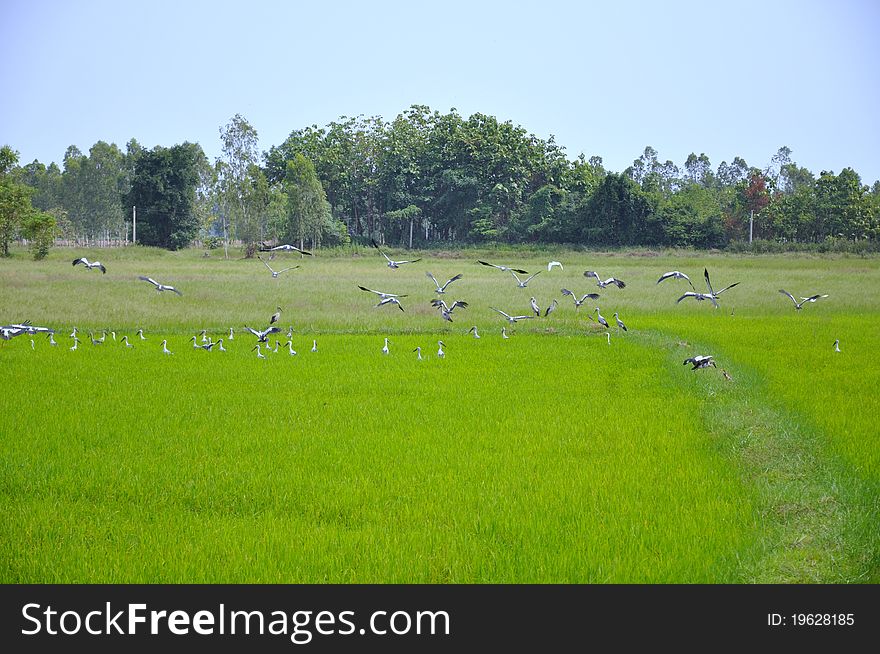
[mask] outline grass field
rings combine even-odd
[[[30,321],[57,329],[55,348],[43,335],[0,341],[3,411],[0,415],[0,581],[7,583],[239,582],[564,583],[875,583],[880,581],[880,438],[875,426],[880,378],[880,258],[737,257],[705,253],[674,254],[498,251],[422,254],[424,260],[391,271],[374,250],[326,253],[313,258],[278,256],[272,266],[300,265],[274,280],[261,262],[193,251],[128,250],[54,250],[46,261],[31,262],[22,251],[0,263],[0,323]],[[278,305],[282,307],[280,343],[291,325],[296,357],[282,349],[259,360],[244,325],[262,329]],[[699,291],[705,266],[716,288],[741,283],[720,296],[720,310],[707,302],[675,301],[689,286],[682,280],[655,281],[666,270],[687,271]],[[428,301],[436,296],[426,270],[441,280],[463,273],[442,298],[469,302],[446,323]],[[533,294],[542,308],[555,298],[559,307],[547,317],[521,321],[502,339],[503,319],[489,307],[526,315]],[[476,264],[477,258],[542,272],[523,290],[508,273]],[[582,274],[588,268],[627,281],[626,289],[599,288]],[[402,294],[403,311],[383,305],[357,285]],[[205,328],[228,352],[195,350],[189,339]],[[692,372],[681,360],[696,354],[713,354],[719,367]],[[779,287],[798,295],[830,294],[797,313]],[[577,310],[560,288],[602,296]],[[107,275],[69,264],[78,255],[105,262]],[[155,292],[139,275],[177,286],[184,296]],[[605,331],[586,317],[597,305],[613,327]],[[104,345],[92,346],[86,333],[108,331]],[[83,341],[74,352],[68,335],[75,324]],[[110,331],[132,338],[130,350],[113,341]],[[617,332],[612,313],[618,312],[630,331]],[[551,258],[564,262],[564,270],[545,268]],[[174,355],[162,355],[163,338]],[[446,357],[435,355],[442,338]],[[480,340],[466,332],[476,324]]]

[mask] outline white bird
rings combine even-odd
[[[168,355],[173,354],[167,347],[167,340],[163,340],[162,343],[163,350],[164,354]]]
[[[513,276],[516,280],[517,284],[519,288],[526,288],[529,282],[536,276],[543,271],[538,271],[528,277],[524,280],[521,280],[515,271],[511,269],[509,271]]]
[[[519,320],[535,318],[531,315],[523,315],[513,316],[502,311],[494,307],[488,307],[497,312],[507,319],[510,324],[513,325]]]
[[[223,338],[219,338],[216,344],[218,349],[218,350],[222,352],[226,352],[226,350],[223,345]]]
[[[228,340],[233,340],[234,338],[234,329],[231,327],[230,326]]]
[[[443,319],[452,322],[451,314],[456,307],[466,308],[469,304],[466,302],[457,300],[450,306],[446,304],[444,300],[440,299],[432,299],[430,304],[439,310]]]
[[[525,275],[530,274],[526,271],[521,269],[512,268],[504,265],[499,265],[490,263],[482,260],[478,260],[478,264],[479,263],[485,266],[493,267],[503,271],[510,271]]]
[[[282,309],[279,305],[276,312],[271,315],[269,322],[270,326],[271,325],[275,323],[279,319],[282,312]]]
[[[739,282],[734,283],[715,292],[712,287],[707,269],[704,268],[704,275],[709,293],[688,292],[682,295],[677,301],[677,303],[688,297],[693,297],[698,301],[708,300],[712,302],[713,306],[717,309],[719,306],[717,300],[719,295],[725,291],[739,284]]]
[[[503,339],[508,339],[509,337],[506,331],[506,326],[502,326],[501,334]]]
[[[537,304],[536,299],[533,295],[530,299],[530,305],[536,317],[541,315],[540,314],[541,312],[539,307]]]
[[[681,272],[676,270],[665,273],[657,280],[657,284],[667,279],[673,278],[686,280],[695,292],[693,284],[690,279],[687,275]]]
[[[553,299],[551,303],[547,308],[544,313],[544,317],[546,317],[551,313],[557,309],[558,303],[556,299]]]
[[[683,361],[683,365],[692,364],[692,370],[696,370],[701,368],[705,368],[709,366],[717,367],[711,355],[699,355],[688,358]]]
[[[170,291],[177,294],[177,295],[182,296],[182,293],[174,287],[169,285],[162,284],[156,281],[149,277],[143,276],[139,276],[138,279],[144,281],[146,281],[152,284],[156,287],[157,292]]]
[[[610,347],[611,341],[611,339],[610,332],[605,331],[607,332],[604,332],[604,336],[605,334],[607,339],[607,343]]]
[[[564,270],[562,263],[558,261],[551,261],[548,263],[547,270],[550,271],[555,267],[559,267],[562,270]]]
[[[301,249],[295,246],[288,244],[284,244],[276,246],[265,248],[261,248],[260,251],[294,251],[298,252],[302,255],[314,256],[312,253]]]
[[[401,265],[408,263],[412,263],[416,262],[421,261],[421,257],[413,260],[398,260],[396,261],[389,258],[385,252],[381,250],[377,243],[373,239],[372,244],[382,255],[386,259],[388,267],[393,269],[397,269]]]
[[[604,317],[600,314],[599,309],[599,307],[596,307],[595,311],[597,318],[597,322],[607,328],[609,328],[609,325]]]
[[[311,349],[311,352],[317,352],[318,350],[316,340],[313,340],[313,345]]]
[[[90,330],[88,333],[91,341],[93,345],[101,345],[104,343],[106,336],[106,331],[102,331],[102,337],[99,339],[95,339],[92,332]]]
[[[257,342],[257,343],[253,349],[252,347],[252,351],[255,349],[257,352],[257,357],[261,359],[266,359],[265,355],[261,352],[260,346],[260,342]]]
[[[35,343],[33,339],[33,338],[30,339],[30,344],[33,351],[35,348]]]
[[[442,294],[446,292],[446,287],[451,283],[457,280],[462,278],[463,274],[457,274],[448,280],[441,286],[434,276],[430,272],[426,272],[426,276],[431,279],[434,283],[436,287],[435,292],[439,294]]]
[[[245,325],[244,329],[248,331],[254,335],[258,337],[258,342],[267,343],[267,338],[269,334],[277,333],[281,331],[277,326],[269,326],[266,330],[262,331],[258,331],[251,328]]]
[[[141,340],[146,340],[145,335],[144,337],[143,329],[138,329],[137,332],[137,334]]]
[[[201,338],[201,342],[204,344],[208,342],[209,340],[207,336],[207,331],[208,330],[204,329],[200,331],[199,335]]]
[[[364,291],[373,293],[377,295],[380,299],[384,301],[390,298],[395,298],[395,299],[408,296],[405,294],[396,294],[373,290],[359,285],[358,288]],[[375,306],[381,306],[382,302],[381,302]],[[402,309],[398,301],[396,304]]]
[[[834,343],[834,351],[837,352],[841,352],[840,348],[839,347],[839,339],[836,339]]]
[[[121,340],[121,343],[125,345],[125,347],[130,348],[134,347],[129,343],[127,335],[124,335]]]
[[[258,256],[258,258],[270,271],[273,278],[278,278],[279,275],[284,272],[295,269],[300,267],[298,265],[289,267],[276,271],[264,260]]]
[[[293,349],[291,340],[289,340],[284,344],[288,347],[289,353],[292,356],[297,354],[297,352]]]
[[[84,257],[73,260],[72,266],[79,264],[83,264],[87,269],[97,268],[101,270],[103,274],[106,274],[106,268],[100,261],[89,262],[87,258]]]
[[[576,311],[587,299],[596,300],[601,296],[597,293],[585,293],[579,300],[573,292],[567,289],[563,288],[560,292],[564,295],[571,296],[574,300]]]
[[[619,288],[623,288],[627,285],[621,280],[611,277],[603,281],[599,276],[597,272],[588,270],[584,272],[584,277],[594,277],[597,281],[597,286],[603,289],[612,284]]]
[[[476,325],[473,325],[468,331],[468,333],[473,333],[473,337],[476,339],[480,338]]]
[[[288,331],[286,335],[286,337],[288,340],[292,340],[293,334],[292,336],[293,327],[294,326],[290,325]]]
[[[202,347],[202,346],[197,343],[197,336],[192,336],[191,338],[193,345],[193,349],[198,349]]]
[[[71,338],[76,338],[77,334],[78,331],[76,326],[74,326],[72,331],[69,336]]]
[[[417,353],[417,358],[418,360],[422,360],[421,348],[422,347],[418,346],[412,351]]]
[[[274,348],[272,351],[272,353],[277,353],[280,345],[280,342],[276,339]]]
[[[116,341],[116,336],[115,331],[111,331],[110,333],[113,341]]]
[[[405,311],[397,297],[387,297],[379,301],[380,302],[375,306],[376,308],[387,304],[392,304],[397,305],[400,310]]]
[[[48,333],[49,342],[51,346],[57,346],[57,344],[54,339],[54,334],[51,332]]]
[[[437,354],[438,357],[443,358],[445,357],[445,353],[443,349],[444,345],[445,345],[443,341],[441,339],[438,343],[439,348]]]
[[[618,312],[615,312],[613,315],[616,321],[618,328],[618,333],[620,329],[623,329],[624,331],[628,331],[626,325],[621,321],[619,317]]]
[[[386,355],[389,354],[389,350],[388,343],[389,345],[389,340],[386,336],[384,339],[384,345],[382,349],[382,353]]]
[[[74,343],[72,347],[70,347],[70,350],[73,351],[77,350],[78,345],[80,342],[80,340],[76,337],[74,337]]]
[[[794,304],[797,311],[800,311],[803,306],[808,302],[812,303],[819,299],[824,298],[829,296],[826,294],[818,294],[808,297],[801,297],[802,302],[798,303],[797,301],[791,294],[783,289],[780,289],[779,292],[785,295],[791,299]]]

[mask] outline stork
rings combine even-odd
[[[446,287],[451,283],[457,280],[462,278],[463,274],[457,274],[448,280],[441,286],[435,277],[430,272],[426,272],[426,276],[431,279],[434,283],[436,287],[435,292],[439,294],[442,294],[446,292]]]
[[[568,289],[564,288],[560,290],[563,295],[571,296],[574,300],[576,311],[587,299],[596,300],[601,296],[597,293],[585,293],[579,300],[573,292]]]
[[[173,286],[162,284],[149,277],[143,276],[139,276],[138,279],[144,281],[148,282],[152,284],[156,287],[157,292],[170,291],[180,296],[182,296],[181,292]]]
[[[297,352],[293,349],[291,340],[288,340],[285,344],[286,347],[288,347],[289,353],[292,356],[297,354]]]
[[[553,299],[551,303],[547,308],[544,313],[544,317],[546,317],[551,313],[557,309],[558,303],[556,299]]]
[[[536,299],[533,295],[530,299],[530,306],[536,317],[540,316],[541,311],[536,301]]]
[[[106,267],[99,261],[95,261],[91,262],[85,257],[74,259],[72,265],[74,266],[78,264],[82,264],[88,269],[99,268],[102,272],[102,274],[106,274]]]
[[[688,358],[683,361],[683,365],[692,364],[692,371],[710,366],[717,367],[712,355],[699,355]]]
[[[597,322],[607,328],[609,328],[609,325],[604,317],[600,314],[599,307],[596,307],[595,311],[597,318]]]
[[[266,359],[265,355],[261,352],[260,346],[261,342],[258,342],[252,350],[256,350],[257,354],[257,357],[261,359]]]
[[[164,354],[169,355],[173,354],[167,347],[167,339],[162,341],[162,345]]]
[[[485,266],[493,267],[503,271],[509,271],[525,275],[529,274],[527,271],[520,269],[509,267],[505,265],[499,265],[490,263],[482,260],[478,260],[478,264],[479,263]]]
[[[515,279],[519,288],[526,288],[529,282],[535,277],[542,272],[540,270],[526,278],[525,280],[521,280],[517,274],[514,270],[510,269],[509,271]]]
[[[269,322],[270,326],[271,325],[278,321],[282,312],[282,309],[279,305],[276,312],[271,315]]]
[[[626,286],[625,282],[614,277],[611,277],[603,281],[600,277],[597,272],[588,270],[584,272],[584,276],[589,278],[594,277],[597,281],[597,286],[603,289],[612,284],[622,289]]]
[[[480,338],[476,325],[473,325],[468,331],[468,333],[473,333],[473,338],[478,339]]]
[[[618,334],[620,329],[623,329],[625,332],[628,331],[626,325],[621,321],[619,317],[618,312],[615,312],[613,315],[616,321],[618,329]]]
[[[801,297],[801,302],[799,303],[790,293],[783,289],[780,289],[779,292],[785,295],[791,299],[794,304],[797,311],[800,311],[803,306],[807,303],[813,303],[819,299],[828,297],[828,294],[818,294],[808,297]]]
[[[416,262],[421,261],[421,257],[413,260],[392,260],[385,254],[374,240],[372,240],[372,244],[382,255],[386,259],[388,267],[392,269],[398,269],[402,265],[408,263],[412,263]]]
[[[289,267],[276,271],[264,260],[258,256],[258,258],[269,270],[273,279],[278,277],[281,273],[298,268],[298,265]]]
[[[559,270],[564,270],[562,263],[554,260],[555,261],[550,261],[547,266],[547,270],[550,271],[555,267],[559,267],[561,269]]]
[[[121,340],[121,342],[124,346],[128,348],[132,348],[134,346],[129,343],[127,335],[124,335]]]
[[[443,319],[452,322],[451,314],[456,307],[466,308],[469,304],[466,302],[457,300],[450,306],[446,304],[444,300],[440,299],[434,299],[430,301],[432,305],[439,310]]]
[[[512,327],[517,321],[525,319],[531,319],[535,317],[531,315],[522,315],[514,316],[509,314],[494,307],[488,307],[497,312],[507,319]]]
[[[141,340],[146,340],[146,337],[144,336],[143,329],[138,329],[136,334],[138,335]]]
[[[277,333],[281,331],[277,326],[269,326],[266,330],[260,331],[255,330],[247,326],[243,328],[258,337],[258,342],[267,343],[267,338],[269,334]]]
[[[694,291],[695,291],[693,284],[688,276],[688,275],[676,270],[665,273],[658,279],[656,283],[658,284],[663,281],[671,278],[678,279],[682,279],[686,280]]]
[[[386,336],[384,339],[384,345],[382,349],[382,353],[386,355],[390,354],[389,353],[389,346],[388,348],[389,342],[389,340]]]
[[[421,352],[421,348],[422,347],[418,346],[412,351],[417,353],[417,358],[418,360],[422,360],[423,358]]]
[[[445,353],[443,349],[445,345],[443,341],[439,339],[438,344],[439,348],[437,354],[438,358],[443,358],[445,357]]]
[[[303,255],[313,256],[312,253],[301,249],[295,246],[288,244],[283,244],[277,246],[266,248],[261,248],[260,251],[292,251],[299,252],[302,258]]]

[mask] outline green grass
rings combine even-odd
[[[6,519],[0,533],[2,582],[183,582],[624,583],[877,582],[879,441],[870,416],[877,404],[878,364],[867,353],[876,350],[880,259],[733,257],[697,253],[659,257],[616,254],[473,251],[445,254],[393,271],[371,250],[311,259],[283,258],[302,267],[273,280],[261,263],[189,251],[169,253],[132,248],[102,251],[54,251],[47,261],[0,260],[0,316],[5,323],[27,319],[59,329],[57,349],[27,335],[0,344],[4,410],[0,418],[0,506]],[[606,336],[558,290],[564,286],[579,294],[598,289],[581,275],[588,268],[627,280],[627,288],[599,290],[603,316],[619,311],[630,332]],[[294,327],[295,358],[283,351],[258,361],[242,325],[262,328],[278,304],[284,308],[280,324]],[[717,287],[742,282],[722,296],[722,308],[674,300],[688,287],[682,282],[655,283],[660,273],[676,268],[688,272],[699,289],[704,264]],[[504,322],[489,306],[526,314],[533,293],[543,307],[555,296],[560,308],[546,319],[519,322],[509,341],[498,335]],[[445,297],[471,303],[446,324],[427,302],[434,294],[426,269],[442,280],[462,272]],[[88,343],[87,330],[133,334],[141,326],[149,338],[132,349]],[[204,327],[221,338],[232,325],[238,332],[225,353],[194,350],[187,339]],[[525,289],[517,289],[510,274],[476,265],[477,258],[544,271]],[[680,360],[697,353],[712,353],[734,380],[727,381],[714,369],[691,372]],[[777,289],[831,295],[797,313]],[[407,295],[402,312],[357,289],[360,285]],[[157,293],[136,277],[142,273],[182,289],[184,297]],[[69,265],[82,254],[105,262],[108,275]],[[76,324],[85,342],[73,353],[67,334]],[[545,271],[549,258],[563,261],[566,270]],[[446,342],[446,358],[436,358],[437,339]],[[384,335],[391,339],[391,355],[380,354]],[[480,327],[479,341],[465,333],[473,323]],[[160,353],[164,337],[175,355]]]

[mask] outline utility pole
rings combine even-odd
[[[136,206],[133,205],[132,210],[133,211],[132,216],[132,226],[133,230],[132,235],[132,243],[136,245]]]
[[[749,242],[751,245],[753,238],[753,226],[754,210],[752,209],[750,213],[749,237]]]

